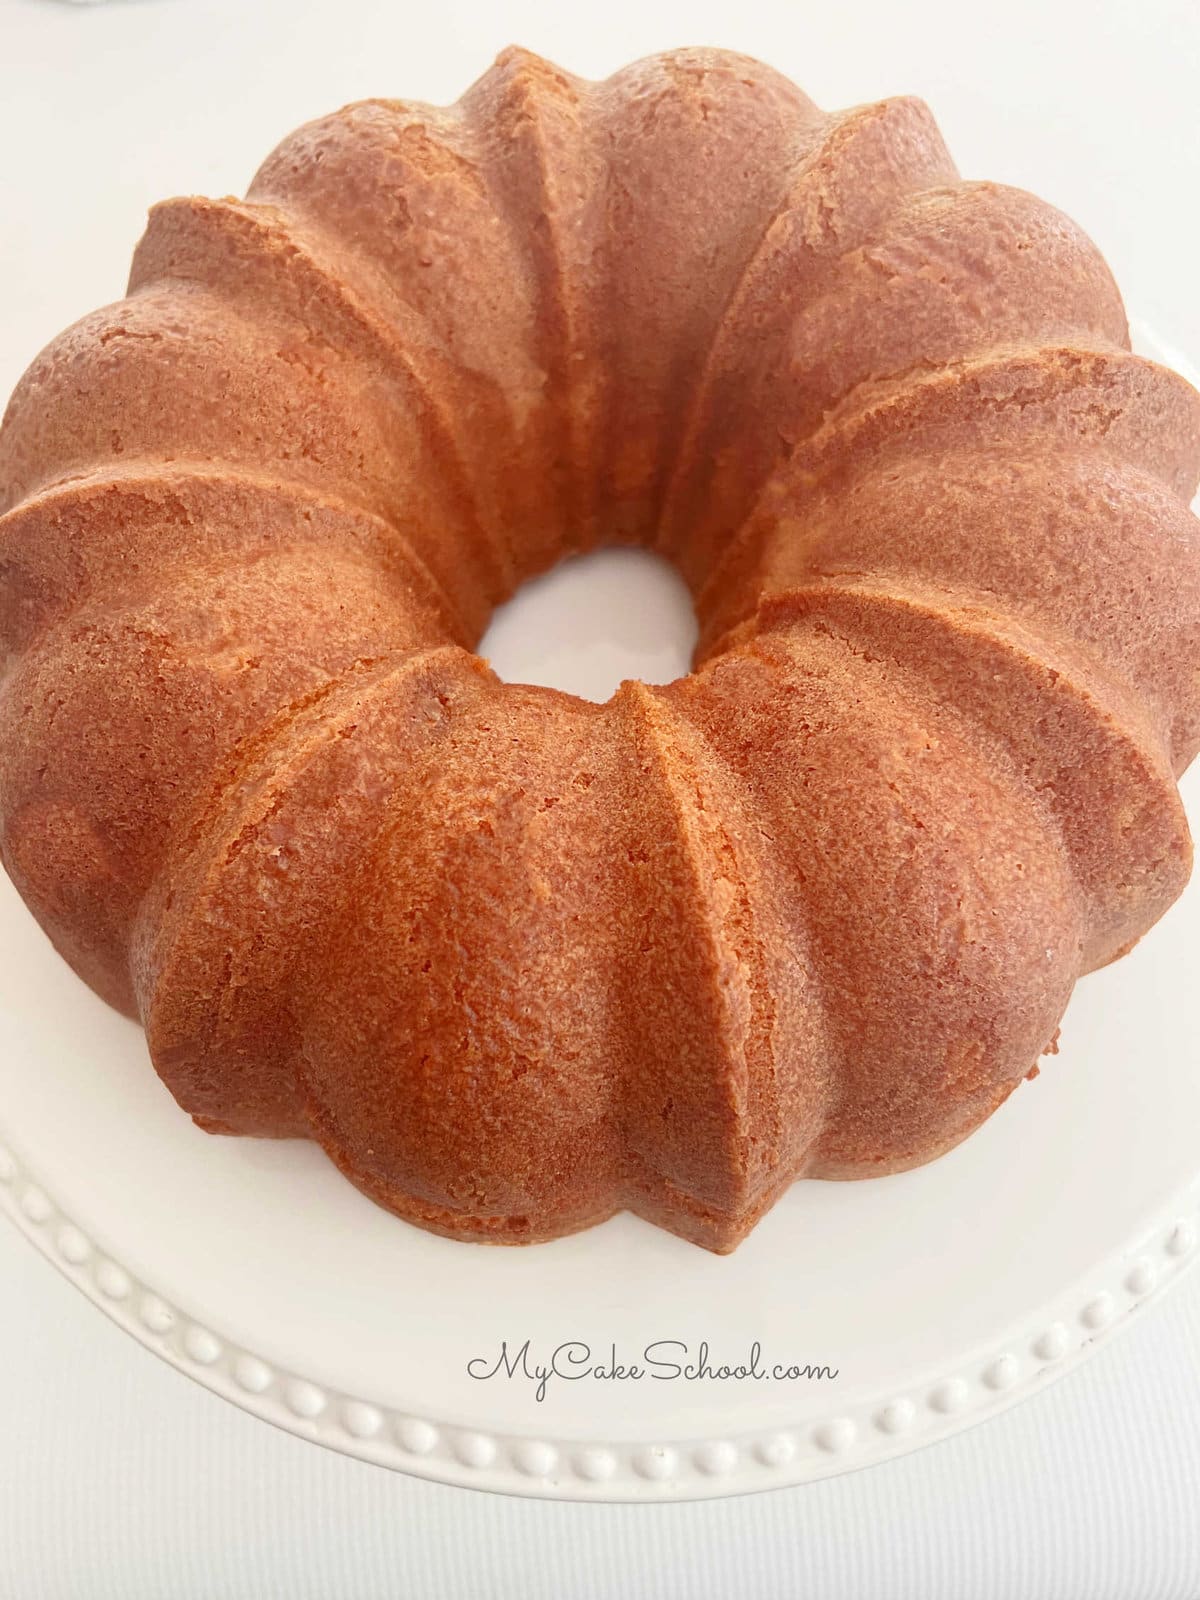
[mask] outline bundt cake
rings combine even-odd
[[[1182,890],[1191,848],[1175,780],[1200,746],[1200,545],[1189,507],[1200,463],[1200,397],[1175,374],[1130,353],[1122,304],[1104,260],[1074,225],[1026,192],[959,178],[924,104],[903,98],[829,115],[766,66],[720,50],[667,53],[593,85],[514,49],[450,108],[367,100],[299,130],[267,159],[245,200],[177,199],[153,210],[124,301],[85,318],[42,353],[17,388],[0,434],[0,817],[5,868],[56,947],[100,996],[143,1020],[155,1066],[183,1108],[210,1132],[314,1137],[367,1195],[414,1222],[464,1239],[543,1241],[627,1208],[713,1250],[729,1250],[794,1178],[887,1174],[932,1159],[977,1127],[1050,1048],[1075,979],[1128,949]],[[498,679],[473,652],[497,603],[565,554],[618,543],[661,551],[691,586],[701,631],[693,673],[664,687],[627,681],[605,705]]]

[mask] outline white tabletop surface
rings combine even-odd
[[[245,1416],[160,1364],[112,1327],[10,1229],[0,1226],[0,1597],[4,1600],[337,1597],[634,1596],[660,1600],[732,1595],[978,1600],[1193,1600],[1200,1592],[1200,1273],[1194,1272],[1084,1367],[1014,1412],[897,1463],[799,1490],[681,1507],[575,1506],[505,1500],[408,1480],[315,1449]],[[680,42],[724,44],[768,59],[828,106],[914,91],[931,101],[963,172],[1030,186],[1077,217],[1107,252],[1131,308],[1195,360],[1200,356],[1196,205],[1200,168],[1194,89],[1200,78],[1200,9],[1190,0],[1009,1],[1003,6],[862,0],[852,6],[611,0],[595,7],[516,0],[451,0],[415,7],[384,0],[132,0],[88,8],[47,0],[0,0],[0,390],[6,393],[40,345],[83,310],[118,295],[147,204],[166,193],[240,191],[260,157],[295,122],[369,93],[449,100],[508,42],[521,42],[590,77]]]

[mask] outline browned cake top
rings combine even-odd
[[[108,1000],[143,1017],[157,1068],[185,1108],[210,1130],[315,1136],[366,1192],[414,1220],[465,1237],[538,1240],[629,1207],[713,1248],[730,1248],[795,1176],[881,1173],[932,1158],[979,1124],[1049,1046],[1075,978],[1129,947],[1181,890],[1191,857],[1175,779],[1200,745],[1200,545],[1188,505],[1200,463],[1200,399],[1179,377],[1130,353],[1121,301],[1100,254],[1069,220],[1025,192],[959,179],[926,107],[906,98],[829,115],[768,67],[722,51],[655,56],[594,85],[511,50],[451,109],[370,100],[298,130],[263,164],[246,201],[178,199],[157,207],[135,256],[128,299],[83,319],[41,354],[12,397],[0,443],[0,851],[17,886],[66,959]],[[628,683],[605,705],[498,680],[472,652],[496,603],[564,554],[617,542],[656,548],[676,563],[694,592],[702,636],[695,672],[665,688]]]

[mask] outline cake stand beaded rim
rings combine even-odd
[[[886,1393],[814,1424],[774,1427],[732,1437],[603,1442],[471,1428],[419,1416],[329,1387],[271,1363],[166,1300],[90,1238],[57,1204],[6,1142],[0,1144],[0,1210],[77,1288],[142,1345],[225,1399],[293,1434],[374,1464],[452,1485],[532,1497],[603,1501],[667,1501],[725,1496],[794,1485],[877,1463],[942,1439],[999,1413],[1063,1375],[1125,1325],[1138,1309],[1157,1298],[1200,1254],[1200,1177],[1195,1178],[1153,1224],[1114,1252],[1036,1318],[1028,1318],[986,1349],[900,1393]]]

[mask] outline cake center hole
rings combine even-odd
[[[653,684],[669,682],[689,671],[698,629],[689,591],[673,567],[658,555],[639,549],[608,549],[569,559],[522,586],[508,602],[498,607],[478,648],[502,680],[557,688],[592,701],[605,702],[626,678]]]

